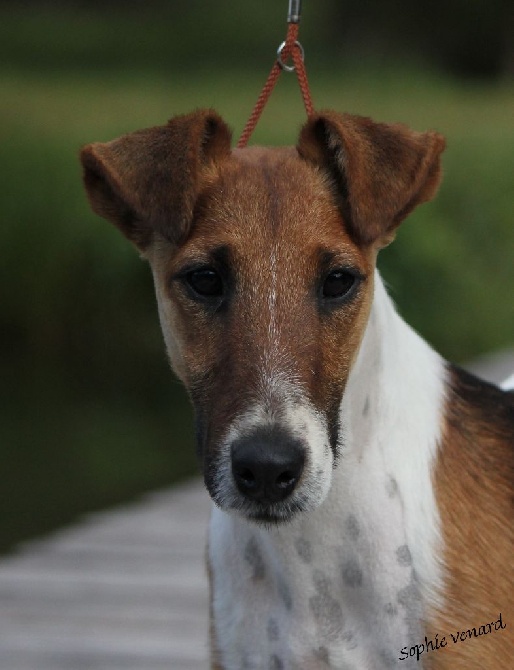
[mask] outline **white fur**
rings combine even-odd
[[[333,460],[325,421],[320,415],[302,395],[301,389],[286,383],[276,374],[266,380],[266,390],[261,393],[261,401],[253,406],[231,424],[220,446],[215,468],[214,484],[211,493],[215,502],[225,510],[230,510],[244,514],[251,512],[253,506],[238,490],[231,473],[231,446],[238,438],[250,434],[255,430],[277,424],[288,431],[292,438],[299,438],[305,443],[307,451],[305,467],[300,483],[286,503],[276,505],[273,510],[281,518],[287,517],[291,509],[298,505],[305,511],[310,510],[319,505],[325,498],[330,487]],[[276,408],[272,413],[269,409],[270,404]],[[278,397],[282,397],[282,402],[278,402]]]
[[[321,469],[331,490],[313,512],[297,515],[290,523],[267,529],[215,508],[210,525],[209,555],[213,578],[213,605],[217,643],[225,670],[301,670],[333,668],[340,670],[384,670],[389,667],[422,668],[415,660],[398,661],[402,648],[422,641],[420,618],[432,604],[439,603],[440,571],[438,563],[439,519],[430,478],[440,433],[445,377],[444,363],[397,315],[377,273],[374,300],[369,322],[340,407],[343,436],[342,455],[330,479],[327,467]],[[331,456],[322,449],[324,461],[329,464]]]
[[[270,262],[271,284],[268,296],[269,319],[268,326],[269,343],[276,341],[278,335],[278,331],[276,319],[277,282],[277,259],[276,248],[273,248],[270,252]]]

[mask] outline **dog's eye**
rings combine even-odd
[[[352,289],[355,285],[357,281],[356,275],[346,270],[334,270],[329,273],[325,279],[322,289],[323,298],[328,299],[334,299],[341,298],[349,294]]]
[[[223,293],[223,282],[221,277],[217,271],[211,268],[201,268],[188,273],[185,278],[188,284],[195,293],[204,298],[213,298],[220,297]]]

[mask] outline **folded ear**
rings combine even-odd
[[[351,233],[358,242],[386,246],[393,238],[396,227],[417,205],[432,198],[437,190],[441,176],[440,155],[445,146],[445,139],[436,132],[417,133],[400,124],[391,125],[374,122],[368,118],[331,112],[325,112],[312,117],[302,129],[297,149],[302,157],[326,170],[333,180],[343,217]]]
[[[174,243],[178,243],[188,232],[203,173],[207,165],[230,154],[231,133],[222,120],[213,110],[203,110],[171,119],[167,125],[138,131],[107,143],[94,143],[83,148],[80,155],[84,171],[84,182],[92,208],[96,213],[112,222],[142,251],[151,243],[153,232],[157,231]]]

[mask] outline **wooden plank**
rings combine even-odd
[[[135,504],[89,517],[75,526],[58,532],[44,540],[27,544],[16,554],[0,561],[0,668],[7,670],[79,670],[83,669],[119,670],[206,670],[208,666],[208,592],[204,564],[204,545],[210,502],[199,481],[152,495]]]

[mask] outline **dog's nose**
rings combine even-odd
[[[305,459],[305,450],[302,442],[288,435],[281,429],[255,430],[252,434],[240,438],[234,442],[231,449],[232,469],[234,480],[239,490],[246,498],[265,504],[277,503],[283,501],[291,494],[298,483],[304,467]]]

